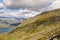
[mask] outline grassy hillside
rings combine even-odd
[[[10,32],[5,34],[1,34],[0,36],[0,40],[51,40],[56,39],[60,40],[60,9],[56,9],[56,10],[44,12],[43,13],[32,18],[29,18],[29,19],[25,21],[16,28],[14,29]]]

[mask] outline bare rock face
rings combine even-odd
[[[57,9],[55,10],[44,12],[43,13],[32,18],[29,18],[29,19],[25,21],[17,27],[8,33],[4,34],[1,34],[0,36],[0,40],[60,40],[60,9]]]

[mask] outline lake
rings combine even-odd
[[[5,33],[10,31],[14,28],[0,28],[0,33]]]
[[[10,25],[14,27],[9,28],[11,27],[5,28],[0,28],[0,33],[5,33],[11,31],[13,28],[18,26],[19,25],[21,24],[19,23],[15,24],[17,23],[13,24]]]

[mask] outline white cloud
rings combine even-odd
[[[16,17],[21,18],[22,17],[26,18],[27,17],[28,18],[33,17],[38,14],[40,14],[40,12],[30,11],[32,10],[24,9],[25,10],[20,9],[20,10],[16,12],[10,11],[6,11],[0,10],[2,13],[1,12],[0,16],[9,17]],[[4,13],[4,14],[3,15],[3,13]]]
[[[1,10],[4,6],[4,4],[2,3],[0,3],[0,8]]]
[[[60,8],[60,0],[55,0],[49,8],[53,9],[57,9]]]
[[[0,14],[4,13],[4,10],[0,10]]]
[[[34,17],[36,15],[41,14],[38,12],[32,11],[27,9],[21,10],[23,9],[18,10],[20,11],[14,12],[10,10],[11,11],[6,11],[0,10],[2,13],[0,15],[0,19],[8,21],[10,23],[19,23],[23,21],[25,19],[29,19],[27,18]],[[16,20],[19,19],[21,20]],[[18,19],[15,19],[16,18]]]
[[[10,0],[3,0],[3,1],[6,5],[10,5],[12,1]]]
[[[5,5],[9,8],[12,9],[21,8],[19,11],[15,12],[14,12],[10,10],[6,11],[0,10],[0,14],[1,12],[0,17],[7,17],[5,18],[9,17],[9,19],[7,21],[9,20],[13,20],[13,22],[17,22],[15,18],[17,18],[21,19],[26,18],[26,19],[31,17],[35,17],[33,16],[40,14],[41,11],[42,12],[46,10],[51,10],[55,9],[60,8],[60,0],[4,0]],[[38,10],[39,11],[40,9],[40,12],[37,12],[34,10]],[[51,3],[51,5],[47,5],[50,3]],[[20,22],[20,21],[21,20],[17,21]],[[2,7],[1,6],[1,8],[2,8]],[[33,10],[33,11],[32,12],[32,10]],[[4,14],[3,15],[3,13],[4,13]],[[3,18],[3,20],[4,20],[4,19]],[[11,21],[9,21],[9,22],[10,22]]]
[[[38,10],[38,11],[42,9],[40,8],[47,7],[47,5],[53,1],[54,0],[5,0],[3,1],[8,8],[13,9],[19,9],[20,8],[25,9],[26,8],[30,10]]]
[[[4,0],[5,5],[9,8],[13,8],[13,9],[17,8],[21,8],[19,11],[15,12],[9,11],[11,12],[4,12],[7,14],[2,14],[2,15],[7,16],[14,17],[12,16],[17,17],[23,17],[27,18],[32,17],[38,14],[39,14],[39,12],[35,12],[34,10],[40,10],[40,12],[42,12],[46,10],[48,10],[60,8],[60,0]],[[47,4],[51,3],[53,4],[49,5]],[[41,7],[41,6],[44,6],[44,7],[42,7],[42,10]],[[45,7],[46,6],[46,7],[47,8],[43,8]],[[25,8],[24,10],[22,9]],[[47,7],[46,5],[48,5]],[[32,10],[33,10],[33,11],[32,11]]]
[[[44,9],[47,10],[45,11],[52,10],[59,9],[60,7],[60,0],[56,0],[52,2],[51,5]]]

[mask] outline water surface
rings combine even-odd
[[[0,33],[5,33],[10,31],[14,28],[0,28]]]

